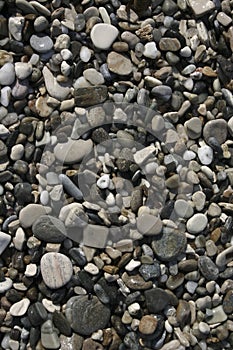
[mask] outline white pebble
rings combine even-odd
[[[158,52],[155,42],[149,42],[145,44],[144,48],[143,55],[148,58],[153,59],[157,58],[158,54]]]
[[[6,86],[1,89],[1,95],[0,100],[1,104],[5,107],[9,107],[8,106],[10,102],[11,92],[11,88],[8,86]]]
[[[97,266],[92,263],[88,263],[84,268],[84,270],[92,275],[97,275],[99,272],[99,270]]]
[[[32,277],[36,275],[37,273],[37,265],[32,263],[30,264],[28,264],[25,271],[25,276],[28,277]]]
[[[207,218],[204,214],[200,213],[196,213],[198,214],[195,214],[188,220],[186,225],[188,232],[194,234],[202,232],[206,227],[208,223],[208,219]]]
[[[136,268],[141,265],[141,262],[133,259],[125,266],[126,271],[132,271]]]
[[[108,188],[108,187],[110,183],[110,179],[108,174],[106,174],[102,176],[98,179],[97,184],[97,185],[100,189],[104,189]]]
[[[128,310],[131,316],[132,315],[138,314],[136,313],[140,310],[140,306],[139,303],[134,303],[128,306]]]
[[[10,156],[13,161],[19,160],[23,157],[24,151],[24,146],[21,144],[17,144],[12,147]]]
[[[23,316],[26,312],[30,304],[30,300],[26,298],[23,299],[16,303],[11,306],[9,311],[12,316]]]
[[[211,147],[207,145],[204,145],[198,149],[198,155],[200,162],[204,165],[210,165],[213,160],[213,151]]]
[[[15,249],[16,249],[20,251],[23,249],[24,241],[25,243],[26,238],[25,234],[22,228],[20,227],[19,227],[16,232],[15,237],[14,236],[13,241]]]
[[[91,57],[91,52],[88,47],[84,46],[83,45],[80,51],[80,59],[84,62],[86,63],[89,62],[89,61]]]

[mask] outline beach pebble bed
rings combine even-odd
[[[0,348],[4,350],[42,350],[46,349],[77,350],[231,350],[233,346],[233,70],[233,2],[229,0],[133,0],[71,0],[0,0]]]

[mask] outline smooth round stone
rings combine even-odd
[[[84,78],[90,83],[93,85],[99,85],[104,84],[104,78],[102,74],[95,69],[93,68],[88,68],[90,69],[86,69],[83,73]]]
[[[202,192],[200,191],[198,191],[194,193],[192,197],[192,201],[194,202],[196,209],[196,210],[200,211],[204,208],[206,199],[206,195]]]
[[[97,23],[92,29],[90,35],[92,41],[96,48],[104,50],[108,50],[111,46],[117,37],[119,32],[117,28],[114,26],[110,24],[104,23]]]
[[[41,215],[34,223],[32,227],[32,231],[35,237],[40,240],[43,241],[51,243],[61,243],[66,237],[66,229],[63,222],[55,217],[48,215]]]
[[[198,214],[194,214],[187,222],[186,226],[189,233],[196,234],[202,232],[206,227],[208,223],[208,219],[207,218],[204,214],[200,213],[196,213]]]
[[[170,86],[165,85],[161,85],[159,86],[155,86],[152,90],[152,95],[162,100],[167,101],[171,98],[172,92],[172,90]]]
[[[152,247],[157,257],[163,261],[170,261],[174,260],[181,254],[185,252],[187,242],[186,240],[186,236],[182,233],[178,233],[174,231],[175,232],[164,232],[161,237],[159,237],[155,240],[152,243]]]
[[[91,57],[91,52],[88,47],[84,46],[82,46],[80,52],[80,59],[84,62],[86,63],[89,62],[89,61]]]
[[[40,32],[44,31],[48,28],[49,24],[48,20],[43,16],[40,16],[36,18],[34,22],[34,28],[36,32]]]
[[[47,213],[51,212],[51,208],[38,204],[29,204],[26,206],[20,211],[19,216],[19,220],[20,224],[23,228],[27,228],[31,227],[36,220],[42,215],[44,215]]]
[[[151,235],[155,235],[159,234],[162,230],[162,222],[160,218],[149,214],[141,214],[137,219],[137,228],[139,232],[146,236]]]
[[[200,256],[198,260],[198,265],[199,269],[204,277],[208,280],[215,280],[218,278],[219,270],[218,268],[210,258],[206,256]]]
[[[15,79],[15,69],[13,64],[9,62],[3,65],[0,70],[0,85],[4,85],[3,86],[14,84],[13,83]]]
[[[160,132],[164,129],[165,125],[165,122],[163,117],[159,115],[155,115],[157,116],[153,117],[152,121],[152,125],[151,126],[153,131],[156,132]]]
[[[130,60],[124,56],[118,53],[114,52],[110,52],[107,57],[107,60],[108,68],[110,71],[119,75],[127,75],[131,74],[133,70],[133,66]]]
[[[174,205],[174,209],[178,217],[183,218],[190,218],[193,214],[193,208],[190,203],[182,199],[177,199]]]
[[[41,272],[43,279],[44,283],[50,288],[53,289],[57,289],[62,287],[69,282],[71,278],[73,273],[73,269],[72,264],[69,258],[63,254],[54,252],[49,252],[44,255],[41,259],[40,268],[41,266]]]
[[[155,42],[149,42],[145,44],[143,52],[143,55],[148,58],[152,59],[156,59],[158,57],[159,53],[156,46]]]
[[[23,80],[29,77],[32,72],[32,65],[30,63],[20,62],[16,62],[15,65],[15,69],[16,77],[19,79]]]
[[[225,120],[221,119],[216,119],[218,120],[212,120],[207,122],[204,127],[203,132],[203,136],[207,144],[210,137],[215,137],[220,144],[224,143],[226,141],[227,137],[227,123]]]
[[[22,316],[26,313],[28,308],[30,304],[30,300],[26,298],[25,298],[12,305],[9,311],[12,316]]]
[[[55,146],[54,150],[54,154],[57,160],[58,160],[64,164],[71,164],[79,162],[88,154],[89,154],[92,149],[93,145],[92,141],[90,139],[88,140],[73,140],[69,138],[67,142],[65,143],[59,143]]]
[[[0,231],[0,255],[2,254],[10,242],[11,240],[11,236],[8,234]]]
[[[104,175],[100,177],[97,181],[97,186],[101,189],[107,189],[109,187],[110,183],[110,178],[108,174],[104,174]]]
[[[199,329],[201,333],[205,334],[206,335],[210,333],[210,328],[208,324],[204,322],[200,322],[198,326]]]
[[[30,39],[30,44],[32,48],[36,51],[40,53],[45,53],[52,49],[53,47],[53,43],[52,39],[48,36],[41,36],[33,34]]]
[[[212,163],[213,159],[213,151],[211,147],[207,145],[205,145],[199,148],[198,149],[198,156],[200,160],[200,162],[204,165],[208,165]]]
[[[109,308],[100,302],[96,296],[89,297],[87,296],[76,296],[69,299],[66,305],[65,313],[68,320],[73,330],[79,334],[88,336],[99,329],[104,329],[108,324],[110,317],[111,313]]]
[[[13,161],[14,161],[18,160],[22,158],[24,153],[24,146],[22,144],[18,144],[12,147],[10,156]]]
[[[13,282],[10,278],[6,277],[3,282],[2,280],[0,283],[0,294],[3,293],[4,293],[12,287],[13,283]]]

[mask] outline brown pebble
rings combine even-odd
[[[85,340],[84,340],[82,348],[82,350],[102,350],[104,349],[102,345],[99,343],[95,341],[90,338]]]
[[[215,229],[215,230],[211,232],[210,239],[215,243],[218,241],[221,236],[221,230],[219,227]]]
[[[139,331],[144,335],[150,335],[154,333],[157,327],[157,323],[158,323],[156,318],[152,316],[148,315],[144,315],[140,321],[139,326]]]
[[[129,48],[128,44],[125,42],[115,42],[112,47],[113,47],[113,51],[114,50],[117,52],[128,52]]]
[[[177,309],[176,316],[177,320],[179,323],[181,327],[183,327],[188,324],[190,323],[191,319],[191,311],[190,306],[188,302],[184,300],[180,300]]]
[[[125,272],[122,276],[122,279],[124,283],[125,283],[127,287],[133,290],[144,290],[152,288],[153,283],[152,282],[152,281],[145,282],[145,280],[139,275],[134,275],[130,276],[126,273]]]

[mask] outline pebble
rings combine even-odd
[[[114,52],[110,52],[107,57],[107,59],[108,69],[112,72],[123,76],[132,74],[133,68],[131,61],[126,57],[121,54]],[[1,74],[1,70],[0,72]]]
[[[216,259],[216,265],[221,268],[222,267],[229,263],[230,262],[232,258],[233,250],[233,246],[231,246],[229,247],[221,252],[222,253],[219,253]]]
[[[199,269],[204,277],[208,280],[215,280],[217,279],[219,274],[219,270],[218,268],[210,258],[206,256],[200,256],[198,260],[198,265]]]
[[[158,235],[162,230],[162,222],[160,218],[149,214],[141,214],[137,219],[137,228],[139,232],[146,236],[154,235]]]
[[[203,130],[203,134],[204,140],[208,143],[209,138],[214,136],[216,138],[220,145],[224,143],[226,141],[227,137],[227,123],[225,120],[221,119],[216,119],[218,120],[212,120],[207,122],[204,127]]]
[[[80,51],[80,59],[84,62],[86,63],[89,62],[89,61],[91,57],[91,52],[89,48],[85,46],[82,46],[81,50]]]
[[[224,323],[222,322],[226,321],[227,317],[226,313],[224,312],[223,307],[224,306],[220,305],[215,308],[211,309],[212,313],[213,314],[206,319],[206,320],[209,325],[215,324],[218,323]]]
[[[157,49],[156,44],[155,42],[149,42],[145,44],[143,52],[143,55],[148,58],[152,59],[156,59],[159,55],[159,53]]]
[[[86,247],[87,246],[95,248],[104,248],[106,245],[109,232],[109,230],[108,228],[104,226],[88,224],[84,229],[83,234],[83,243]]]
[[[210,12],[214,10],[215,9],[215,5],[213,1],[210,1],[206,2],[202,0],[189,0],[188,3],[194,13],[194,14],[197,18],[201,17]]]
[[[0,231],[0,256],[3,253],[9,244],[11,240],[11,236],[10,235]]]
[[[26,298],[25,298],[12,305],[9,311],[12,316],[16,316],[19,317],[24,315],[27,311],[30,304],[30,300]]]
[[[9,62],[6,62],[0,69],[0,85],[4,85],[3,86],[14,84],[13,83],[15,80],[15,69],[13,64]]]
[[[41,329],[41,343],[44,348],[49,349],[56,349],[60,348],[60,343],[58,335],[51,320],[48,320],[42,324]]]
[[[32,231],[35,237],[40,240],[51,243],[61,243],[66,237],[66,229],[62,221],[55,217],[48,215],[41,215],[40,217],[35,220],[32,226]]]
[[[178,51],[181,47],[181,45],[178,39],[176,38],[169,38],[163,37],[165,38],[161,38],[159,42],[159,46],[160,50],[165,51],[169,51],[173,52]]]
[[[46,88],[50,96],[60,101],[61,101],[65,100],[68,96],[70,92],[70,88],[69,87],[65,87],[59,84],[56,79],[47,67],[45,66],[42,71],[45,83]]]
[[[186,225],[188,232],[193,234],[197,234],[203,231],[206,227],[208,223],[208,219],[207,218],[204,214],[198,213],[196,214],[195,214],[188,220]]]
[[[39,53],[45,53],[52,49],[53,47],[53,43],[52,39],[48,36],[41,36],[33,34],[30,39],[30,44],[33,49]]]
[[[76,105],[80,107],[88,107],[102,103],[107,99],[108,94],[108,90],[106,86],[102,85],[98,86],[93,86],[77,88],[74,92]]]
[[[84,78],[93,85],[100,85],[104,84],[104,78],[102,74],[95,69],[93,68],[88,68],[90,69],[86,69],[83,73]]]
[[[174,209],[178,217],[183,218],[190,218],[193,214],[193,208],[189,202],[182,199],[177,199],[174,205]]]
[[[93,26],[93,27],[90,34],[91,39],[96,48],[103,50],[108,50],[116,39],[119,33],[118,29],[114,26],[110,24],[106,23],[98,23]]]
[[[82,193],[78,188],[70,179],[70,178],[63,174],[60,174],[59,176],[59,180],[60,180],[66,192],[68,193],[77,200],[81,200],[83,197]]]
[[[203,147],[198,148],[198,155],[200,162],[204,165],[208,165],[212,163],[214,157],[212,148],[210,146],[206,145],[202,146]]]
[[[13,283],[13,282],[10,278],[6,277],[3,281],[0,281],[0,293],[4,293],[12,287]]]
[[[144,292],[147,308],[150,314],[151,313],[156,314],[161,312],[171,303],[171,299],[169,294],[164,290],[159,288],[155,288],[147,290]],[[154,300],[157,300],[156,304],[155,302],[154,304]]]
[[[109,321],[110,317],[110,311],[108,307],[100,302],[96,296],[92,296],[90,299],[88,296],[76,296],[70,298],[67,303],[65,313],[68,320],[73,330],[79,334],[84,335],[90,335],[99,329],[104,329],[107,325]]]
[[[15,40],[20,41],[22,40],[22,32],[25,22],[25,18],[21,16],[15,17],[10,16],[8,26],[10,34],[12,35]]]
[[[20,225],[24,228],[28,228],[32,226],[35,221],[42,215],[44,215],[50,212],[52,210],[48,207],[45,207],[39,204],[29,204],[26,206],[20,211],[19,218]]]
[[[148,315],[144,315],[140,321],[139,326],[139,331],[144,335],[152,335],[155,331],[156,330],[158,321],[157,321],[156,317]]]
[[[17,78],[23,80],[27,78],[31,75],[32,71],[32,65],[29,63],[20,62],[16,62],[15,65],[15,73]]]
[[[63,163],[61,164],[73,164],[82,161],[85,156],[91,152],[93,145],[92,141],[90,140],[83,140],[81,139],[77,140],[73,140],[69,138],[67,142],[63,143],[59,143],[55,146],[54,150],[54,154],[57,160],[61,162]]]
[[[171,235],[171,233],[167,231],[168,232],[163,232],[162,236],[152,241],[152,247],[157,257],[163,261],[171,261],[175,259],[181,254],[185,252],[186,246],[186,238],[184,234],[182,233],[178,233],[174,231]]]
[[[63,254],[55,252],[51,252],[44,254],[43,257],[42,256],[40,265],[41,269],[41,273],[43,278],[44,283],[50,288],[52,289],[56,289],[60,288],[65,285],[69,282],[71,278],[73,273],[73,269],[72,264],[69,258]]]

